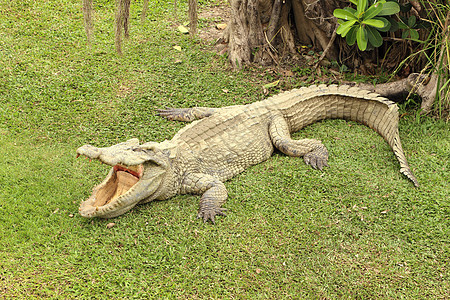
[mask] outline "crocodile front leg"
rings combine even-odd
[[[227,209],[221,207],[225,202],[228,196],[227,190],[222,182],[216,178],[210,175],[202,173],[191,173],[184,178],[181,189],[181,194],[202,194],[199,205],[198,218],[203,218],[203,221],[211,220],[212,223],[215,223],[215,216],[220,215],[227,216],[224,212]]]
[[[197,119],[201,119],[212,115],[216,109],[212,108],[204,107],[196,107],[194,108],[176,108],[158,109],[157,111],[158,115],[166,118],[170,120],[183,121],[189,122]]]
[[[310,165],[315,169],[319,168],[321,171],[324,166],[328,166],[327,162],[328,158],[328,152],[325,146],[320,141],[313,139],[309,139],[295,140],[291,139],[288,125],[281,113],[276,113],[273,117],[269,126],[269,131],[272,142],[276,148],[285,154],[290,156],[299,157],[303,156],[305,163]]]

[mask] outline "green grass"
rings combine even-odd
[[[321,122],[304,129],[294,136],[321,139],[330,150],[330,167],[323,172],[313,170],[299,160],[277,153],[268,161],[251,168],[226,183],[230,196],[225,206],[229,211],[228,217],[219,217],[215,226],[195,219],[199,196],[187,195],[139,206],[114,220],[84,219],[77,213],[80,202],[89,196],[93,185],[103,179],[108,170],[98,163],[75,159],[75,148],[87,143],[105,147],[135,136],[144,141],[170,139],[184,124],[158,118],[153,111],[160,107],[221,106],[253,102],[263,98],[262,85],[268,82],[249,71],[232,72],[224,59],[208,51],[209,45],[179,34],[173,21],[170,2],[153,2],[146,23],[139,23],[140,3],[132,3],[131,38],[125,44],[123,58],[115,55],[112,35],[113,1],[94,1],[96,10],[95,39],[91,47],[87,46],[82,23],[81,0],[40,1],[12,1],[0,0],[0,221],[0,295],[5,298],[137,298],[257,298],[277,299],[290,298],[399,298],[422,299],[450,297],[449,274],[449,125],[429,118],[403,117],[400,123],[401,138],[411,166],[421,184],[418,190],[398,172],[398,164],[388,145],[373,131],[355,123],[338,120]],[[109,230],[106,226],[111,221],[117,224]],[[172,48],[176,45],[183,47],[182,53]],[[181,1],[179,13],[187,7]]]

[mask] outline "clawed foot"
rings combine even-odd
[[[218,215],[225,216],[227,215],[223,212],[227,211],[227,209],[219,207],[214,206],[212,207],[202,207],[200,208],[198,213],[197,218],[202,218],[205,223],[209,220],[214,224],[215,224],[215,216]]]
[[[306,164],[311,165],[312,168],[322,170],[324,166],[325,167],[328,167],[327,161],[328,159],[328,151],[324,148],[319,148],[304,155],[304,160]]]
[[[181,121],[188,122],[192,121],[196,119],[196,115],[193,113],[193,109],[187,108],[168,108],[164,109],[157,109],[157,115],[167,118],[168,120],[175,121]]]

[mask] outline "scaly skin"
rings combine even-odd
[[[216,215],[225,215],[225,209],[221,207],[227,198],[227,191],[223,183],[252,165],[257,164],[268,159],[276,148],[287,155],[304,158],[305,163],[319,169],[327,166],[328,151],[320,141],[312,139],[292,140],[289,134],[321,119],[338,118],[356,121],[368,126],[380,134],[392,148],[400,164],[400,172],[406,176],[418,187],[418,182],[410,170],[403,152],[398,132],[398,109],[395,103],[374,93],[346,86],[329,86],[321,85],[289,91],[252,104],[219,108],[165,109],[158,111],[160,115],[171,120],[186,121],[196,120],[179,131],[171,140],[160,143],[151,142],[140,145],[135,139],[106,148],[98,148],[88,145],[78,148],[77,153],[113,166],[107,178],[95,188],[92,196],[80,205],[80,214],[86,217],[94,217],[111,218],[126,212],[137,204],[151,201],[155,199],[167,199],[178,194],[201,194],[198,216],[205,221],[210,220],[214,223]]]

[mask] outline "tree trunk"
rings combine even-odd
[[[227,39],[229,42],[229,58],[234,68],[241,68],[243,64],[247,64],[253,61],[264,65],[267,58],[265,51],[263,51],[266,45],[258,4],[259,4],[259,0],[231,0],[231,19],[229,23],[229,30],[226,32],[230,35]],[[269,4],[271,0],[261,0],[261,4]]]
[[[129,38],[129,29],[128,31],[129,20],[130,6],[131,0],[117,0],[116,3],[115,27],[115,42],[116,50],[119,55],[122,55],[122,33],[125,38]]]
[[[85,29],[86,35],[89,43],[90,42],[91,42],[93,31],[93,0],[83,0],[83,13]]]
[[[190,23],[190,34],[192,35],[196,35],[197,33],[198,22],[197,11],[198,4],[197,0],[189,0],[189,9],[188,11]]]
[[[400,38],[401,31],[395,33],[389,32],[385,34],[384,44],[375,50],[363,52],[359,51],[356,45],[348,46],[344,39],[336,35],[337,21],[333,15],[333,11],[344,6],[349,6],[349,2],[337,0],[231,0],[231,19],[223,40],[229,42],[228,52],[230,61],[234,68],[240,68],[246,64],[254,63],[262,65],[278,63],[280,56],[288,54],[297,56],[296,45],[311,45],[316,52],[323,51],[322,55],[332,61],[339,61],[354,69],[358,69],[365,73],[372,69],[372,74],[376,74],[377,70],[381,65],[384,71],[390,72],[398,68],[398,64],[419,50],[420,44]],[[425,67],[427,62],[426,55],[416,56],[404,65],[402,73],[406,78],[397,82],[382,84],[376,86],[364,85],[365,88],[374,91],[391,98],[404,98],[411,93],[416,93],[422,97],[422,111],[429,112],[432,108],[437,94],[447,110],[450,105],[448,88],[441,89],[450,85],[448,79],[448,59],[445,53],[450,47],[450,42],[448,37],[450,11],[441,30],[444,34],[439,58],[433,65],[439,65],[430,76],[420,75]],[[419,2],[410,0],[412,7],[408,14],[429,20],[431,15],[437,15],[433,8],[439,7],[439,0],[428,2]],[[426,40],[428,33],[422,28],[421,35],[422,40]]]
[[[229,42],[229,57],[233,66],[239,69],[244,64],[253,62],[264,65],[276,62],[278,55],[278,51],[295,54],[295,35],[303,45],[313,45],[322,50],[328,46],[336,24],[330,7],[338,7],[338,0],[231,0],[231,19],[225,40]],[[331,59],[337,60],[338,54],[336,46],[332,44],[327,56]],[[293,15],[292,20],[289,18]]]

